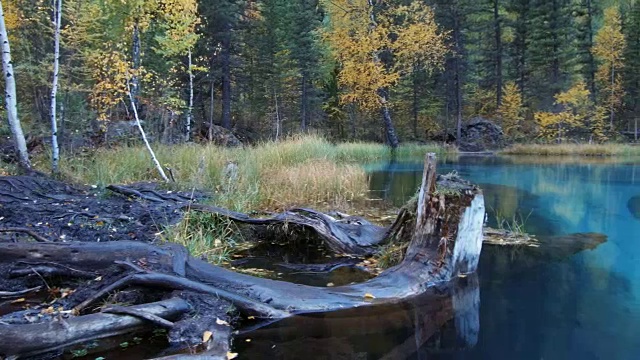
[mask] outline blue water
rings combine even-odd
[[[531,160],[484,157],[462,157],[453,161],[444,161],[439,164],[439,173],[455,171],[483,188],[489,225],[496,224],[498,218],[523,220],[527,231],[542,238],[575,233],[595,232],[605,234],[609,240],[594,249],[550,258],[530,258],[527,253],[484,247],[478,270],[479,286],[471,287],[480,298],[479,305],[468,308],[469,327],[451,318],[451,302],[419,299],[380,309],[370,308],[334,313],[295,317],[240,337],[234,345],[241,358],[290,359],[541,359],[640,359],[640,219],[635,217],[628,205],[630,199],[640,194],[640,161],[623,164],[590,163],[572,159],[543,164]],[[422,162],[395,162],[369,166],[371,195],[401,205],[414,194],[420,183]],[[473,334],[460,342],[460,332]]]
[[[431,352],[433,358],[465,359],[640,359],[640,220],[633,215],[627,205],[630,198],[640,195],[640,164],[590,164],[572,160],[557,164],[519,163],[509,159],[468,157],[440,165],[440,173],[455,171],[475,183],[484,184],[490,221],[495,223],[495,212],[507,218],[524,218],[529,232],[540,235],[560,235],[581,232],[598,232],[608,236],[608,241],[593,250],[587,250],[560,261],[539,261],[535,264],[520,264],[493,256],[482,256],[479,270],[481,302],[479,339],[475,346],[459,351]],[[400,163],[372,167],[371,183],[376,195],[399,204],[412,195],[420,180],[422,163]]]

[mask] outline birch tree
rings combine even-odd
[[[59,152],[57,122],[56,116],[57,104],[56,98],[57,92],[59,73],[60,47],[60,37],[62,13],[62,0],[56,0],[54,10],[54,26],[55,30],[54,35],[54,59],[53,76],[51,94],[51,106],[50,110],[51,124],[52,164],[52,171],[54,174],[58,172],[59,156]]]
[[[12,134],[15,148],[18,154],[20,165],[28,170],[32,167],[29,160],[25,137],[18,117],[15,79],[11,57],[10,46],[4,19],[4,12],[2,7],[2,3],[0,0],[0,38],[2,54],[3,72],[5,80],[5,93],[6,109],[9,126]]]
[[[150,144],[141,123],[132,91],[131,79],[132,77],[128,74],[127,83],[127,95],[129,99],[134,116],[135,121],[146,147],[149,152],[153,162],[158,172],[162,178],[166,182],[170,182],[169,178],[167,177]]]
[[[156,40],[160,46],[156,51],[160,54],[168,58],[167,61],[172,61],[171,57],[187,55],[188,64],[186,69],[189,81],[189,95],[186,118],[185,131],[185,140],[189,141],[191,137],[192,118],[193,106],[193,89],[194,71],[200,68],[194,66],[192,56],[192,49],[195,45],[199,37],[195,30],[200,21],[197,12],[197,2],[194,0],[165,0],[160,2],[164,10],[162,17],[164,21],[161,26],[165,32],[162,35],[156,36]]]
[[[340,85],[346,89],[341,101],[348,103],[356,103],[365,109],[381,111],[388,141],[392,148],[398,147],[398,142],[389,107],[389,89],[397,84],[401,77],[411,72],[413,64],[420,62],[428,70],[441,67],[448,48],[445,43],[447,35],[438,28],[433,13],[429,7],[418,1],[414,1],[409,5],[399,5],[392,1],[387,2],[368,0],[339,0],[327,2],[326,6],[331,18],[331,26],[326,35],[336,58],[340,62],[341,68],[338,78]]]

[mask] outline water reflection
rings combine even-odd
[[[450,349],[467,349],[475,346],[478,340],[480,325],[479,315],[480,305],[479,283],[476,275],[460,278],[443,287],[434,288],[418,297],[393,305],[376,306],[351,309],[329,313],[293,317],[256,331],[249,332],[237,338],[236,349],[243,359],[267,358],[272,359],[385,359],[423,358],[435,348],[444,349],[442,342],[434,345],[432,338],[446,339],[446,346]]]
[[[640,222],[636,217],[640,178],[638,161],[611,161],[607,159],[462,157],[459,161],[440,164],[440,172],[456,171],[484,188],[488,211],[504,215],[532,213],[525,228],[533,234],[551,236],[591,232],[606,234],[609,240],[597,248],[569,256],[530,258],[511,253],[497,254],[485,248],[481,257],[479,271],[482,302],[480,313],[481,329],[477,346],[463,351],[434,351],[429,359],[640,359],[640,345],[636,337],[640,330]],[[392,184],[382,187],[383,177],[382,169],[371,168],[370,184],[372,189],[380,191],[377,195],[399,205],[412,195],[420,176],[422,164],[405,162],[394,165],[395,176]]]

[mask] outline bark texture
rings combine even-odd
[[[2,55],[3,73],[5,81],[5,99],[8,123],[14,143],[15,149],[18,154],[20,165],[27,169],[31,168],[25,137],[18,117],[16,88],[15,79],[11,57],[11,51],[6,27],[4,19],[4,12],[2,8],[2,3],[0,3],[0,38]]]

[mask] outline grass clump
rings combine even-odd
[[[640,146],[636,146],[627,144],[516,144],[502,151],[501,154],[512,155],[537,155],[552,156],[569,155],[592,156],[640,156]]]
[[[221,265],[227,263],[231,260],[231,256],[245,242],[242,233],[235,223],[228,219],[223,219],[213,214],[203,213],[195,211],[188,211],[181,222],[173,226],[166,229],[162,234],[162,238],[166,241],[171,241],[182,245],[186,247],[192,256],[199,257],[205,259],[209,262],[214,264]]]
[[[497,226],[499,230],[505,231],[517,237],[528,235],[525,228],[529,218],[531,215],[531,211],[525,218],[520,214],[515,214],[509,219],[504,216],[499,212],[494,213],[496,220]]]
[[[391,267],[395,266],[401,263],[404,258],[407,249],[409,245],[409,242],[405,242],[403,243],[392,243],[388,244],[381,248],[379,252],[376,254],[375,259],[379,268],[382,269],[387,269]]]

